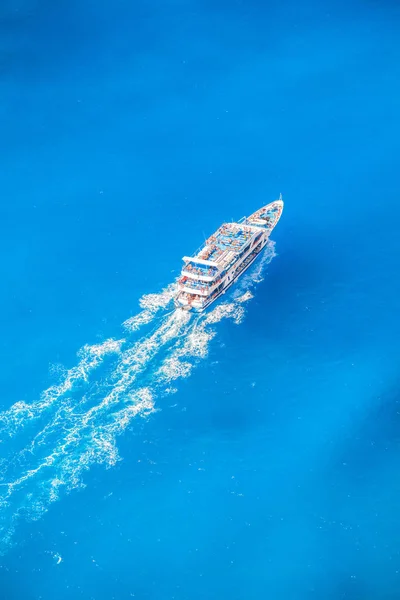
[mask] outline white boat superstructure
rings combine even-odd
[[[212,303],[232,285],[248,268],[264,248],[273,229],[280,218],[283,208],[282,195],[279,199],[263,207],[248,217],[244,217],[237,222],[225,223],[191,256],[183,256],[184,265],[178,282],[179,290],[175,300],[175,306],[189,310],[202,311]]]

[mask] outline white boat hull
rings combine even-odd
[[[278,200],[266,205],[248,217],[243,217],[239,222],[225,223],[211,236],[204,243],[194,255],[183,257],[184,265],[181,276],[178,280],[179,291],[174,301],[176,307],[197,312],[202,312],[212,304],[233,285],[250,266],[262,251],[267,243],[270,234],[279,220],[283,209],[283,202],[281,196]]]

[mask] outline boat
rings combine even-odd
[[[280,219],[283,209],[282,194],[279,199],[264,206],[248,217],[244,217],[236,222],[228,222],[221,225],[192,256],[183,256],[184,264],[178,282],[178,290],[174,300],[175,307],[200,312],[207,308],[226,292],[251,265],[262,251],[266,245],[272,231]]]

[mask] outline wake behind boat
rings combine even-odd
[[[183,256],[184,265],[178,283],[179,290],[174,300],[175,306],[189,310],[202,311],[207,308],[236,281],[247,270],[264,248],[272,231],[279,220],[283,209],[283,202],[281,194],[279,199],[263,207],[248,217],[244,217],[237,222],[225,223],[191,256]]]

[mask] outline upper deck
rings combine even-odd
[[[188,276],[194,276],[202,279],[206,281],[212,279],[222,270],[233,261],[235,257],[241,253],[249,244],[259,229],[254,227],[248,226],[244,223],[225,223],[211,236],[204,243],[192,256],[186,256],[182,258],[186,264],[183,269]]]
[[[243,217],[239,222],[225,223],[212,235],[202,245],[192,256],[183,256],[185,264],[181,273],[191,279],[195,279],[205,282],[211,282],[222,272],[226,270],[248,247],[261,231],[271,232],[280,218],[283,208],[283,202],[281,198],[263,207],[247,218]]]

